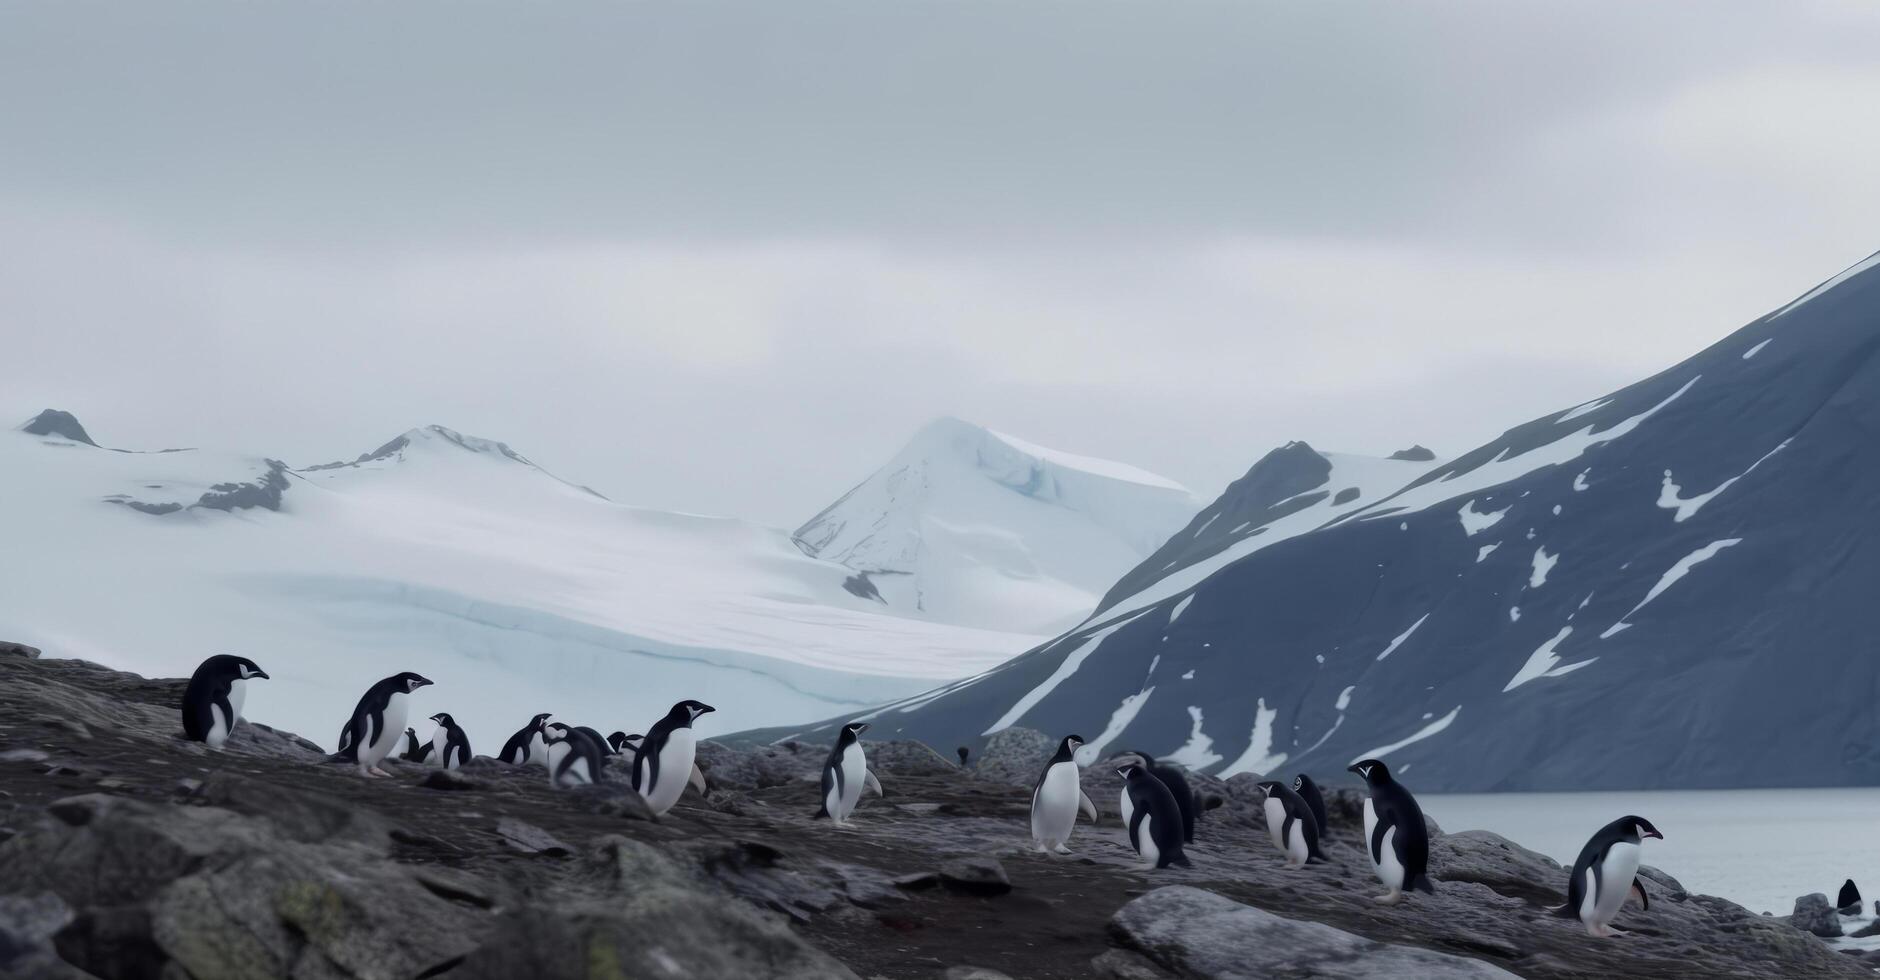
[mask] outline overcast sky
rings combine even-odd
[[[1880,248],[1880,3],[1731,3],[775,2],[646,5],[0,3],[0,415],[71,409],[108,445],[241,448],[303,464],[362,453],[410,426],[434,422],[507,442],[559,474],[627,502],[797,525],[880,464],[929,417],[950,413],[1058,448],[1133,462],[1211,494],[1279,442],[1380,455],[1417,441],[1454,455],[1532,416],[1573,405],[1673,363]]]

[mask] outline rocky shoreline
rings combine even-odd
[[[866,800],[849,829],[817,821],[814,775],[828,747],[797,744],[744,748],[705,742],[699,757],[714,790],[654,821],[622,785],[553,792],[540,771],[480,759],[453,774],[402,764],[392,780],[364,780],[301,738],[245,722],[222,754],[176,737],[183,680],[155,680],[0,645],[0,978],[500,978],[625,977],[1155,980],[1257,977],[1861,977],[1872,970],[1800,929],[1714,897],[1689,894],[1670,876],[1644,868],[1652,910],[1626,909],[1615,924],[1630,935],[1599,941],[1544,909],[1563,901],[1564,872],[1554,862],[1487,831],[1434,834],[1430,865],[1438,892],[1386,909],[1369,901],[1377,886],[1358,846],[1358,794],[1330,793],[1329,864],[1290,872],[1267,840],[1251,778],[1193,780],[1221,805],[1203,817],[1189,870],[1139,871],[1115,821],[1115,778],[1085,777],[1105,822],[1079,825],[1070,858],[1030,852],[1026,818],[1030,786],[1051,740],[1022,730],[1000,733],[970,771],[916,742],[866,743],[887,798]]]

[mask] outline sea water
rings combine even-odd
[[[1625,814],[1646,817],[1666,836],[1664,840],[1645,840],[1642,861],[1676,878],[1690,891],[1724,897],[1756,912],[1791,913],[1796,897],[1821,891],[1833,902],[1844,879],[1853,878],[1862,891],[1867,916],[1880,891],[1880,788],[1419,795],[1420,804],[1445,832],[1487,829],[1569,866],[1595,830]]]

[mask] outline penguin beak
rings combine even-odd
[[[701,715],[705,713],[710,713],[715,711],[714,707],[707,705],[701,705],[694,714]]]
[[[269,674],[262,670],[257,669],[249,674],[249,678],[253,679],[257,678],[262,679],[271,679]]]
[[[1645,837],[1663,840],[1664,839],[1662,833],[1658,832],[1656,829],[1646,831]]]
[[[855,730],[857,735],[858,735],[868,730],[870,726],[865,723],[858,725]]]

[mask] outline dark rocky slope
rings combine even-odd
[[[1431,856],[1439,894],[1383,909],[1367,900],[1376,888],[1357,848],[1357,797],[1334,791],[1330,865],[1289,873],[1265,839],[1250,778],[1195,781],[1225,803],[1205,816],[1192,870],[1143,873],[1123,849],[1115,820],[1077,830],[1074,859],[1029,854],[1025,817],[1029,782],[1043,738],[1014,729],[994,742],[978,771],[963,771],[917,742],[869,743],[888,798],[866,800],[850,830],[811,820],[823,747],[791,744],[744,751],[708,742],[700,754],[716,790],[653,822],[619,787],[553,793],[540,772],[480,760],[455,775],[404,766],[389,780],[365,780],[296,737],[247,723],[220,755],[173,736],[182,680],[149,680],[76,661],[34,659],[20,648],[0,652],[0,978],[565,978],[1111,978],[1357,976],[1380,970],[1426,977],[1860,977],[1868,972],[1803,932],[1716,898],[1688,895],[1670,877],[1649,871],[1653,911],[1623,913],[1626,939],[1596,941],[1541,908],[1560,901],[1561,870],[1550,861],[1489,833],[1441,834]],[[1113,815],[1115,787],[1092,776],[1091,794]]]

